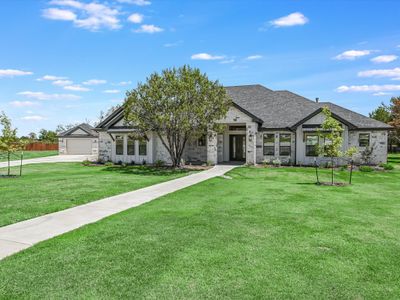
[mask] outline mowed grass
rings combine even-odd
[[[58,155],[58,151],[24,151],[23,154],[23,159],[29,159],[43,157],[53,156]],[[9,160],[20,160],[21,158],[21,152],[16,152],[11,155],[11,159]],[[0,162],[4,162],[8,160],[7,155],[3,153],[0,153]]]
[[[400,153],[393,153],[388,155],[388,163],[396,164],[400,164]]]
[[[80,163],[46,163],[26,165],[23,168],[23,176],[14,178],[0,178],[0,226],[6,225],[75,206],[114,195],[134,190],[179,177],[186,175],[189,171],[183,170],[160,169],[144,166],[112,167],[84,166]]]
[[[112,298],[147,299],[203,299],[207,298],[244,299],[256,298],[285,299],[400,299],[400,170],[366,173],[354,172],[353,185],[342,187],[316,186],[313,168],[236,168],[228,174],[233,179],[215,178],[179,191],[53,239],[46,241],[0,262],[0,298],[56,298],[108,299]],[[336,173],[339,180],[346,181],[348,172]],[[321,176],[329,180],[329,170],[323,170]]]

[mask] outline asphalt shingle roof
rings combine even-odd
[[[81,129],[89,134],[89,136],[96,137],[98,137],[98,132],[93,129],[95,128],[86,123],[82,123],[66,131],[59,134],[58,136],[61,137],[65,137],[69,136],[75,131],[78,129]]]
[[[290,128],[297,124],[324,106],[328,106],[334,114],[345,120],[358,128],[377,128],[388,129],[391,127],[386,124],[372,119],[339,106],[329,102],[316,103],[316,102],[286,90],[282,91],[274,91],[261,85],[246,85],[238,86],[226,87],[228,95],[231,97],[233,102],[263,121],[262,127],[267,129]]]

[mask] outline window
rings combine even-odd
[[[319,138],[317,134],[313,133],[311,134],[307,134],[305,135],[306,151],[306,156],[318,156],[317,151],[317,146],[319,142]]]
[[[123,155],[123,151],[124,137],[119,135],[120,136],[116,136],[115,142],[116,148],[116,155]]]
[[[197,140],[197,146],[206,146],[206,135],[204,135],[201,137]]]
[[[359,147],[368,147],[370,144],[370,134],[368,133],[360,133],[359,136]]]
[[[135,155],[135,141],[132,137],[128,136],[127,143],[127,155]]]
[[[139,155],[142,156],[146,156],[147,154],[147,141],[140,141],[139,144]]]
[[[272,132],[272,134],[264,134],[263,141],[263,154],[266,156],[274,156],[275,154],[275,136]]]
[[[291,134],[280,134],[279,136],[280,138],[279,143],[280,141],[280,146],[279,155],[282,156],[290,156],[291,152]]]

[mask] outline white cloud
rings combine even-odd
[[[358,76],[361,77],[385,77],[392,78],[392,80],[400,80],[400,68],[394,68],[392,69],[377,69],[364,71],[358,72]]]
[[[110,90],[104,90],[103,93],[114,94],[118,93],[121,91],[116,89],[112,89]]]
[[[151,3],[151,1],[145,0],[116,0],[121,3],[132,4],[140,6],[144,6],[152,4]]]
[[[72,81],[68,80],[56,80],[52,82],[53,85],[60,86],[72,85],[73,83]]]
[[[107,82],[106,80],[96,79],[91,79],[86,81],[85,82],[84,80],[83,85],[97,85],[106,84]]]
[[[383,96],[392,95],[392,93],[384,92],[376,92],[378,93],[374,93],[373,96]]]
[[[225,58],[225,56],[217,55],[213,55],[206,53],[200,53],[196,54],[193,54],[191,57],[192,60],[221,60]]]
[[[112,29],[118,29],[121,27],[118,15],[121,13],[116,9],[111,8],[104,3],[91,2],[87,3],[73,0],[52,0],[48,4],[66,7],[71,10],[52,8],[44,10],[43,17],[55,20],[65,20],[72,21],[75,26],[93,31],[99,30],[103,28]]]
[[[128,21],[136,24],[139,24],[143,22],[144,16],[142,14],[136,13],[131,14],[128,18]]]
[[[400,85],[356,85],[348,86],[344,85],[337,88],[336,91],[340,93],[345,92],[375,92],[375,93],[379,92],[396,91],[400,91]]]
[[[32,75],[33,73],[31,72],[19,70],[11,69],[0,69],[0,78],[3,77],[12,77],[10,78],[17,76],[21,76]]]
[[[81,98],[81,97],[76,95],[70,94],[49,94],[41,92],[24,91],[17,94],[19,95],[26,96],[24,97],[40,100],[77,100]]]
[[[270,21],[269,24],[275,27],[286,27],[303,25],[309,22],[308,18],[303,15],[303,14],[299,12],[295,12],[283,17]]]
[[[43,10],[42,16],[45,18],[53,20],[71,21],[75,21],[77,19],[77,15],[71,11],[69,10],[60,9],[56,8],[50,8]]]
[[[235,62],[235,60],[233,59],[226,59],[228,60],[224,60],[219,63],[223,64],[229,64]]]
[[[174,47],[176,47],[183,43],[183,41],[181,40],[176,42],[170,43],[165,43],[163,46],[167,48]]]
[[[40,103],[28,101],[13,101],[9,103],[11,104],[10,105],[14,106],[15,107],[29,107],[36,106]]]
[[[151,24],[150,25],[142,24],[139,29],[134,30],[134,32],[139,33],[155,33],[164,31],[164,29]]]
[[[397,60],[398,56],[394,55],[380,55],[382,56],[378,56],[371,59],[372,62],[377,63],[388,63]]]
[[[370,50],[347,50],[349,51],[344,51],[344,52],[334,57],[334,59],[339,60],[353,60],[357,58],[365,56],[371,54],[372,51]]]
[[[56,76],[52,75],[46,75],[42,77],[37,79],[37,81],[50,81],[63,80],[68,78],[66,77]]]
[[[22,120],[31,121],[39,121],[46,120],[46,118],[42,116],[38,115],[29,115],[31,116],[26,116],[21,118]]]
[[[67,90],[81,92],[86,92],[90,91],[90,89],[85,87],[83,87],[80,85],[67,85],[69,86],[64,86],[64,89]]]
[[[263,56],[261,55],[252,55],[247,57],[246,56],[246,60],[257,60],[263,58]]]
[[[132,81],[122,81],[113,85],[122,86],[131,85],[132,83]]]

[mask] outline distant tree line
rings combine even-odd
[[[392,97],[388,105],[382,103],[373,111],[368,115],[372,118],[390,125],[395,129],[389,132],[389,151],[400,151],[400,96],[398,97]]]

